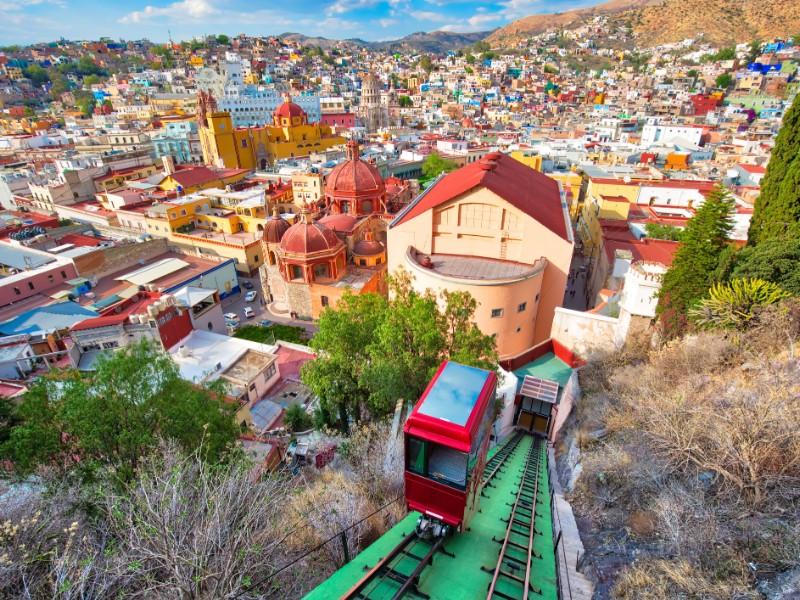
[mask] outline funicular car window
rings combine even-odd
[[[427,452],[427,447],[428,443],[424,440],[413,437],[408,437],[407,464],[407,469],[420,475],[426,475],[425,460],[425,456]]]
[[[463,490],[466,484],[467,466],[467,454],[463,452],[437,444],[431,444],[432,447],[428,463],[428,475],[430,478]]]

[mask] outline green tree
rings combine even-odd
[[[710,192],[703,204],[689,220],[681,238],[682,244],[675,253],[672,265],[663,276],[656,314],[662,325],[665,336],[674,337],[682,332],[688,324],[688,311],[697,301],[706,296],[714,280],[721,254],[728,245],[730,233],[733,227],[731,216],[735,202],[726,189],[720,185]]]
[[[301,368],[301,376],[303,381],[319,399],[322,411],[327,425],[333,425],[337,419],[342,431],[348,431],[350,418],[356,421],[360,420],[361,410],[368,403],[369,391],[364,385],[362,378],[365,369],[370,360],[369,349],[375,337],[375,330],[385,318],[388,307],[387,299],[374,294],[353,295],[347,291],[336,305],[336,310],[328,309],[323,311],[318,322],[319,330],[309,344],[318,354],[317,358],[304,364]]]
[[[733,81],[733,76],[728,73],[722,73],[716,77],[715,82],[716,87],[720,88],[725,89],[729,88]]]
[[[84,86],[90,87],[91,86],[102,82],[101,76],[94,74],[84,77],[83,82]]]
[[[377,329],[375,341],[371,349],[371,361],[364,373],[364,383],[370,390],[370,407],[373,413],[386,414],[392,410],[398,398],[417,400],[444,359],[448,359],[467,365],[491,370],[496,367],[497,359],[494,338],[482,333],[472,321],[478,302],[467,292],[444,292],[437,298],[430,289],[424,293],[414,291],[412,275],[401,268],[390,278],[390,288],[393,299],[385,319]]]
[[[151,342],[141,341],[116,352],[100,355],[93,373],[84,374],[72,369],[46,376],[36,382],[20,403],[17,413],[22,423],[11,430],[10,439],[3,447],[4,454],[10,457],[20,473],[31,473],[38,465],[49,464],[79,471],[86,480],[102,469],[121,482],[130,481],[138,469],[141,459],[157,445],[160,438],[174,439],[186,450],[202,449],[203,457],[219,459],[235,440],[238,432],[234,417],[237,406],[223,402],[218,394],[183,380],[171,358]]]
[[[50,81],[49,71],[35,64],[33,64],[23,70],[23,75],[30,80],[35,87],[39,87],[44,84]]]
[[[457,169],[458,165],[454,162],[443,158],[437,153],[433,152],[428,157],[423,165],[422,170],[427,180],[438,177],[442,173],[448,173]]]
[[[429,56],[426,55],[421,58],[419,62],[419,67],[424,70],[427,75],[429,75],[433,68],[433,64]]]
[[[755,40],[749,44],[748,49],[748,53],[746,59],[748,64],[755,61],[761,53],[762,44],[764,44],[759,40]]]
[[[473,48],[476,53],[483,53],[491,51],[491,46],[488,42],[484,41],[479,41],[474,43]]]
[[[472,322],[477,302],[467,293],[443,293],[438,299],[431,291],[421,294],[414,290],[410,274],[402,270],[390,279],[391,301],[374,294],[354,295],[346,292],[335,308],[324,310],[319,321],[319,331],[310,343],[317,352],[317,358],[304,364],[301,370],[302,379],[320,400],[320,411],[315,415],[327,425],[337,424],[341,430],[347,432],[349,421],[359,421],[365,412],[375,419],[392,412],[398,398],[416,400],[443,359],[451,359],[464,364],[490,369],[495,367],[497,358],[493,338],[480,332]]]
[[[736,253],[733,263],[729,270],[731,279],[759,279],[776,284],[785,290],[795,295],[800,295],[800,237],[775,237],[764,240],[755,246],[749,246]]]
[[[736,57],[736,51],[735,47],[728,47],[722,49],[715,54],[712,58],[713,61],[722,61],[731,60]]]
[[[688,69],[687,76],[689,77],[694,78],[698,76],[698,71],[695,69],[690,69],[689,71]]]
[[[302,406],[297,404],[292,404],[286,411],[283,418],[283,423],[293,432],[301,432],[306,431],[312,427],[313,423],[312,418]]]
[[[673,226],[654,223],[646,223],[645,228],[646,234],[648,238],[675,241],[680,241],[680,239],[683,229]]]
[[[230,40],[229,36],[222,34],[218,35],[217,34],[216,40],[217,44],[226,46],[230,44]]]
[[[798,96],[784,116],[782,125],[776,139],[761,187],[760,195],[756,200],[748,235],[748,244],[754,245],[770,238],[790,236],[797,236],[800,232],[800,96]]]
[[[469,65],[473,65],[476,61],[475,56],[470,53],[466,55],[465,60]]]
[[[69,90],[71,86],[70,82],[64,75],[57,71],[55,71],[50,74],[51,83],[50,94],[57,100],[59,100],[61,95]]]
[[[411,98],[409,96],[405,95],[401,95],[398,99],[398,103],[400,107],[411,107],[413,106],[413,102]]]

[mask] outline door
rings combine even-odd
[[[520,414],[517,425],[529,431],[532,423],[534,415],[530,412],[522,411]]]
[[[533,419],[533,432],[541,434],[545,436],[547,435],[548,417],[541,415],[535,415]]]

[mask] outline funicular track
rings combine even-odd
[[[504,539],[492,538],[496,542],[502,544],[498,560],[494,569],[482,567],[486,571],[494,575],[489,586],[487,600],[498,598],[506,600],[527,600],[532,593],[538,595],[542,593],[531,584],[532,563],[534,558],[543,558],[534,552],[534,537],[541,534],[536,528],[536,518],[542,516],[536,512],[538,500],[540,467],[542,459],[541,442],[538,438],[533,438],[522,472],[515,498],[508,519],[503,519],[508,525]]]
[[[424,569],[432,562],[435,555],[440,552],[451,558],[456,558],[444,548],[444,537],[426,541],[412,532],[407,535],[356,584],[340,600],[382,600],[387,599],[398,600],[408,594],[411,597],[427,599],[427,595],[420,592],[416,587],[419,577]],[[525,434],[517,431],[488,461],[484,469],[483,482],[485,486],[498,474],[502,472],[502,467],[508,458],[514,454]]]

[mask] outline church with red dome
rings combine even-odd
[[[322,197],[316,204],[306,207],[295,224],[291,225],[276,213],[265,225],[262,241],[265,260],[261,272],[263,288],[273,311],[303,318],[316,319],[325,307],[334,306],[346,289],[356,293],[374,292],[386,295],[386,234],[388,223],[411,199],[409,183],[395,178],[383,179],[375,165],[361,158],[359,143],[351,140],[347,145],[347,159],[335,167],[326,177]],[[276,115],[276,119],[298,119],[287,106],[285,115]]]

